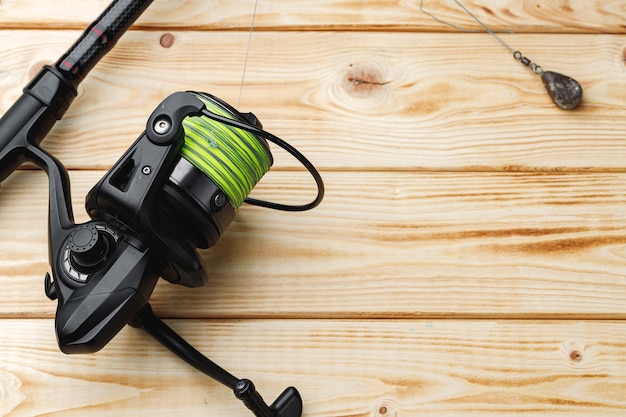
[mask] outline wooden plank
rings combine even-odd
[[[626,130],[626,86],[622,36],[551,36],[548,43],[543,35],[515,35],[515,43],[548,69],[564,72],[580,80],[586,92],[583,106],[571,113],[554,107],[538,78],[508,56],[508,52],[486,35],[466,34],[366,33],[268,33],[255,34],[240,109],[257,113],[267,129],[290,141],[322,168],[348,170],[372,169],[397,170],[625,170],[626,151],[620,134]],[[71,168],[108,168],[143,130],[147,117],[161,100],[174,91],[192,89],[208,91],[235,105],[238,101],[248,34],[225,32],[175,32],[175,45],[167,50],[159,45],[159,32],[133,32],[95,69],[81,87],[80,96],[46,141],[44,145]],[[77,32],[20,31],[2,33],[0,60],[5,64],[4,78],[0,80],[0,105],[3,112],[18,96],[21,89],[45,62],[53,62],[77,36]],[[294,168],[298,162],[278,152],[276,166]],[[481,45],[481,55],[476,55],[476,45]]]
[[[345,1],[333,0],[274,0],[258,2],[255,26],[256,30],[295,30],[311,29],[396,31],[403,30],[452,31],[450,27],[440,24],[419,10],[419,0],[409,1],[390,0],[364,3],[358,0]],[[462,3],[493,30],[508,30],[516,32],[603,33],[624,33],[623,12],[621,1],[593,0],[584,2],[566,1],[556,3],[543,1],[535,3],[493,0],[467,0]],[[136,26],[144,28],[185,28],[206,30],[223,29],[247,30],[250,26],[255,5],[255,0],[243,0],[236,2],[208,2],[204,0],[188,0],[184,2],[155,1],[139,20]],[[59,0],[52,2],[41,0],[3,2],[0,6],[0,28],[83,28],[99,15],[108,3],[100,0],[75,1],[69,0]],[[424,0],[424,9],[457,26],[479,29],[478,25],[450,0]]]
[[[486,33],[461,33],[418,11],[420,1],[258,0],[253,37],[248,37],[256,0],[232,1],[156,1],[80,87],[80,97],[43,145],[71,168],[74,209],[79,222],[87,219],[82,206],[85,194],[144,128],[146,118],[163,98],[176,90],[205,90],[255,112],[268,130],[288,140],[322,169],[328,193],[322,206],[309,213],[279,213],[245,205],[216,247],[203,253],[211,277],[206,287],[191,289],[160,282],[151,300],[156,312],[197,347],[238,376],[250,377],[269,402],[290,384],[299,387],[305,401],[304,417],[372,416],[621,416],[626,415],[626,259],[626,150],[622,138],[626,125],[626,61],[624,5],[622,0],[542,1],[461,0],[490,28],[517,32],[500,36],[544,67],[577,78],[586,90],[582,108],[563,113],[551,104],[540,82]],[[0,198],[0,416],[250,415],[229,391],[190,368],[136,329],[125,328],[103,351],[92,355],[63,355],[57,347],[53,321],[56,305],[43,294],[43,275],[48,270],[46,176],[26,167],[2,183]],[[54,63],[110,0],[0,1],[0,114],[4,112],[43,64]],[[275,149],[275,166],[253,193],[255,197],[299,203],[313,196],[313,184],[293,159]],[[451,0],[424,0],[426,9],[455,25],[478,28]],[[239,91],[249,42],[251,38],[244,89]]]
[[[308,213],[279,213],[265,209],[244,206],[215,248],[204,252],[211,279],[205,288],[189,289],[161,282],[153,296],[154,304],[169,317],[433,317],[459,317],[626,318],[626,282],[623,275],[626,252],[626,183],[624,174],[598,174],[448,173],[324,172],[328,193],[323,205]],[[0,306],[0,315],[53,316],[55,305],[43,296],[43,275],[47,271],[46,176],[33,172],[18,172],[5,181],[0,192],[0,285],[6,298]],[[269,173],[254,192],[256,196],[278,201],[304,201],[313,194],[311,180],[286,172]],[[94,172],[72,172],[75,211],[84,222],[83,198],[102,173]]]
[[[174,321],[169,323],[200,350],[238,376],[251,378],[269,402],[289,385],[296,385],[304,399],[306,416],[379,416],[409,415],[540,416],[566,414],[570,416],[622,416],[626,411],[626,339],[623,322],[448,321],[399,320],[357,321],[328,321],[273,320],[224,322],[198,321]],[[66,356],[56,350],[52,320],[0,320],[0,386],[3,394],[0,414],[16,417],[38,415],[89,416],[151,415],[190,416],[242,416],[248,413],[229,390],[207,379],[135,329],[125,329],[99,354]]]

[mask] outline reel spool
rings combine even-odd
[[[252,189],[264,174],[268,172],[273,162],[272,156],[266,140],[250,132],[220,123],[205,116],[199,117],[188,117],[182,123],[185,130],[185,141],[180,153],[182,157],[188,161],[204,174],[213,180],[219,188],[225,192],[233,206],[237,209],[245,200]],[[262,125],[252,114],[242,115],[228,104],[213,96],[196,93],[198,97],[212,113],[251,124],[258,128],[262,129]]]

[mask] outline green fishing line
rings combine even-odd
[[[184,119],[185,141],[179,154],[213,181],[227,196],[235,209],[241,205],[252,189],[269,169],[272,163],[272,159],[266,141],[247,131],[229,126],[204,116],[193,116]],[[209,111],[224,117],[235,119],[235,115],[224,106],[204,95],[197,95]]]

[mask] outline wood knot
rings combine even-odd
[[[169,48],[173,46],[175,42],[175,38],[173,34],[170,33],[166,33],[161,36],[160,41],[160,45],[164,48]]]
[[[561,351],[565,358],[567,358],[570,362],[570,364],[574,363],[577,364],[581,362],[586,358],[589,359],[589,353],[584,343],[573,341],[563,343]]]
[[[375,407],[372,413],[374,417],[397,417],[398,414],[396,409],[393,405],[391,401],[387,400],[378,403]]]
[[[581,352],[577,350],[572,350],[570,353],[570,359],[575,362],[580,362],[583,358],[583,356]]]
[[[389,82],[385,82],[379,69],[368,66],[355,66],[354,64],[350,64],[348,71],[346,73],[343,83],[344,89],[351,95],[358,97],[365,97],[374,94],[382,89]]]

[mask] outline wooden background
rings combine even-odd
[[[269,402],[290,384],[298,387],[305,401],[305,416],[626,416],[626,82],[626,3],[622,0],[467,0],[463,3],[494,30],[513,30],[501,37],[547,69],[575,77],[585,89],[583,106],[569,113],[553,106],[539,79],[510,57],[507,51],[487,34],[458,32],[419,12],[419,0],[259,0],[240,109],[257,113],[266,128],[300,149],[320,168],[327,185],[327,197],[319,208],[307,213],[280,213],[245,205],[216,247],[204,253],[212,275],[206,288],[186,289],[161,281],[151,300],[156,312],[200,350],[238,376],[251,378]],[[14,416],[246,416],[250,413],[225,389],[184,364],[139,330],[126,328],[98,354],[65,356],[57,349],[53,322],[56,305],[43,295],[43,277],[47,270],[47,185],[44,173],[26,168],[5,180],[0,191],[0,414]],[[171,92],[188,89],[207,91],[237,105],[255,1],[157,0],[81,85],[79,98],[43,144],[70,168],[77,221],[87,220],[82,204],[86,193],[137,136],[154,107]],[[105,0],[0,1],[0,109],[4,112],[43,63],[53,63],[108,4]],[[284,154],[275,150],[276,165],[253,192],[256,197],[305,202],[314,194],[312,181]],[[478,26],[450,0],[425,0],[424,8],[452,23],[474,29]]]

